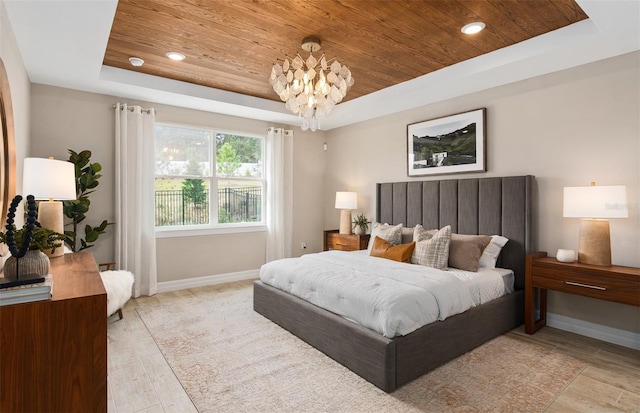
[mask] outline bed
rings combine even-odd
[[[386,392],[390,392],[424,374],[523,323],[524,279],[525,256],[534,250],[532,228],[532,199],[534,180],[532,176],[502,177],[385,183],[377,184],[377,206],[376,221],[410,227],[420,224],[425,228],[441,228],[450,224],[452,232],[464,234],[502,235],[510,240],[500,253],[498,266],[513,270],[515,292],[440,321],[428,324],[406,335],[389,338],[297,297],[259,281],[254,282],[254,310],[284,328]]]

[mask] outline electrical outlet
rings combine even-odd
[[[307,247],[307,246],[306,242],[302,242],[301,244],[301,248],[304,249],[308,248]]]

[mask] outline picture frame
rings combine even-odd
[[[407,154],[408,176],[418,176],[473,172],[486,172],[486,108],[480,108],[474,110],[424,121],[407,125]]]

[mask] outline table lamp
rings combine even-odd
[[[611,255],[609,219],[618,218],[628,218],[628,213],[626,191],[626,186],[621,185],[613,186],[596,186],[593,182],[591,186],[583,187],[565,187],[563,199],[563,216],[569,218],[581,218],[578,254],[578,262],[592,265],[611,266]]]
[[[75,170],[74,164],[66,161],[42,158],[25,158],[23,173],[23,194],[28,195],[33,195],[36,200],[40,200],[38,207],[38,220],[43,227],[64,234],[64,221],[62,200],[69,200],[76,199]],[[64,248],[60,247],[53,252],[47,252],[48,257],[57,257],[64,254]]]
[[[335,208],[341,210],[339,234],[351,234],[352,225],[351,220],[351,210],[357,209],[357,192],[336,192]]]

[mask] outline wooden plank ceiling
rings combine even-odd
[[[488,53],[588,18],[574,0],[265,0],[119,0],[104,59],[104,65],[125,69],[272,100],[280,100],[267,81],[272,65],[286,56],[293,57],[299,52],[306,60],[308,53],[301,50],[302,39],[313,34],[322,41],[322,49],[313,55],[319,58],[324,51],[328,60],[335,57],[350,68],[356,82],[344,100],[353,99],[483,54]],[[486,29],[475,35],[464,35],[460,30],[466,23],[484,21]],[[165,57],[166,51],[179,51],[187,57],[184,61],[176,62]],[[134,55],[146,61],[142,67],[132,67],[128,59]]]

